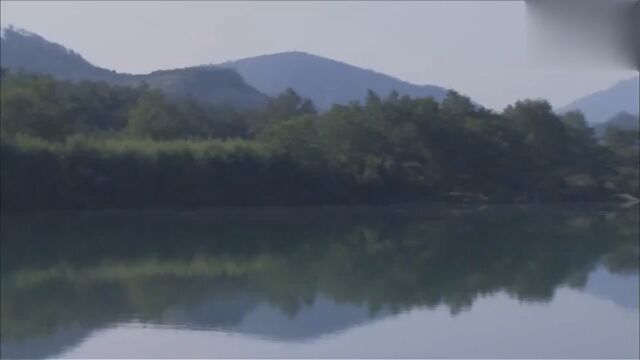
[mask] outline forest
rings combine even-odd
[[[545,100],[521,100],[499,112],[484,108],[452,90],[440,103],[431,98],[410,98],[393,92],[384,96],[369,91],[364,102],[333,106],[329,111],[318,112],[313,103],[290,89],[270,99],[265,107],[244,110],[206,103],[193,98],[169,96],[144,84],[137,87],[121,87],[99,82],[66,82],[43,75],[16,73],[3,69],[1,80],[0,147],[1,208],[15,210],[52,209],[84,209],[217,206],[422,203],[434,201],[530,202],[610,200],[616,194],[638,195],[639,130],[608,126],[598,138],[579,111],[557,115]]]

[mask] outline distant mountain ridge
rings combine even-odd
[[[134,74],[120,73],[93,65],[76,52],[33,33],[12,27],[2,29],[1,52],[0,58],[2,66],[13,71],[46,74],[62,80],[77,81],[104,81],[113,85],[136,86],[146,83],[151,87],[160,89],[171,96],[185,96],[216,104],[227,104],[242,108],[255,108],[266,104],[269,96],[275,96],[290,87],[302,96],[311,99],[319,109],[328,109],[334,104],[344,104],[354,101],[363,101],[369,88],[383,97],[393,91],[413,97],[432,97],[440,102],[446,95],[449,89],[432,85],[417,85],[383,74],[326,58],[301,52],[289,52],[259,56],[213,65],[196,66],[180,69],[155,71],[148,74]]]
[[[311,99],[319,109],[328,109],[334,104],[344,104],[354,101],[363,101],[369,88],[383,97],[394,90],[401,95],[408,95],[412,97],[432,97],[440,102],[446,95],[449,89],[432,85],[417,85],[383,74],[319,56],[302,52],[294,51],[259,56],[230,61],[215,65],[221,67],[230,68],[238,71],[247,82],[262,92],[268,95],[275,95],[289,87],[294,89],[302,96]]]
[[[12,70],[46,74],[52,75],[60,79],[76,81],[81,80],[107,81],[111,82],[121,80],[127,74],[121,74],[92,65],[79,54],[59,44],[50,42],[36,34],[20,29],[10,27],[2,30],[0,59],[2,66]]]
[[[578,99],[571,103],[558,109],[559,113],[575,110],[579,110],[583,112],[587,121],[592,124],[601,123],[605,122],[620,112],[626,112],[631,114],[638,115],[640,111],[640,77],[635,77],[617,83],[610,88],[587,95]]]
[[[94,81],[104,81],[111,84],[126,86],[137,86],[145,83],[153,88],[157,88],[171,96],[190,97],[216,104],[224,104],[242,108],[251,108],[265,105],[268,99],[265,95],[244,82],[241,76],[233,70],[216,67],[191,67],[182,69],[164,70],[138,75],[121,73],[95,66],[84,59],[81,55],[60,45],[49,41],[40,36],[27,31],[10,27],[2,30],[0,53],[0,62],[2,66],[14,71],[47,74],[62,80],[77,81],[85,80]]]

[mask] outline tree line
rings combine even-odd
[[[609,128],[600,140],[579,111],[558,115],[545,100],[521,100],[499,112],[485,109],[452,90],[441,103],[429,98],[410,98],[393,92],[383,97],[369,90],[365,102],[354,102],[319,113],[312,102],[290,89],[273,98],[262,109],[244,110],[204,103],[188,97],[169,97],[144,85],[135,88],[114,86],[99,82],[70,83],[44,76],[1,71],[1,170],[3,209],[243,205],[344,204],[365,203],[419,202],[435,200],[534,201],[575,200],[602,200],[616,193],[638,193],[638,130]]]

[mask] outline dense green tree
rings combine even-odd
[[[60,84],[51,78],[43,77],[38,78],[30,77],[16,79],[3,79],[0,101],[0,124],[2,132],[7,135],[21,134],[53,140],[59,139],[70,133],[72,129],[68,118],[71,108],[69,98],[60,93]]]
[[[615,172],[610,178],[615,189],[622,192],[631,193],[636,196],[640,196],[640,129],[637,127],[633,128],[633,123],[638,124],[638,117],[626,114],[619,114],[609,121],[602,140],[604,144],[615,156],[612,156],[610,160],[615,166]],[[626,123],[626,126],[619,126]]]
[[[21,134],[47,139],[60,139],[71,134],[95,134],[101,132],[117,132],[126,127],[128,110],[135,103],[140,91],[135,89],[110,86],[104,83],[82,82],[75,84],[57,81],[51,77],[8,73],[2,80],[2,90],[0,94],[2,105],[1,125],[5,136]]]
[[[467,115],[475,113],[476,108],[472,102],[469,98],[458,93],[456,91],[450,90],[442,102],[442,112],[447,115],[453,117],[463,117]]]
[[[571,111],[566,113],[561,116],[561,120],[567,127],[569,132],[572,132],[574,136],[585,138],[591,138],[594,136],[594,132],[593,128],[589,127],[587,123],[583,113],[579,111]]]
[[[185,122],[178,112],[175,107],[168,103],[160,91],[155,90],[146,92],[141,96],[133,107],[129,110],[128,125],[128,131],[135,136],[148,137],[155,139],[164,140],[181,137],[185,131]]]
[[[269,144],[279,151],[284,152],[302,164],[309,166],[322,167],[324,160],[324,154],[318,132],[314,124],[314,118],[307,115],[296,118],[293,118],[276,123],[271,126],[261,133],[258,140],[265,143]]]
[[[256,135],[263,131],[270,126],[280,121],[285,121],[291,118],[306,115],[313,115],[317,113],[316,109],[311,100],[302,98],[292,88],[287,88],[285,91],[269,101],[268,105],[263,109],[256,111],[251,114],[250,130],[253,135]]]
[[[439,103],[432,98],[414,99],[393,92],[384,98],[369,90],[363,103],[353,102],[318,114],[312,103],[290,89],[272,99],[263,109],[247,111],[205,104],[193,98],[168,98],[162,93],[145,86],[124,88],[89,82],[73,83],[56,81],[46,76],[6,73],[2,79],[1,107],[3,208],[60,207],[91,207],[186,206],[240,204],[363,203],[414,202],[455,198],[498,201],[531,200],[599,200],[616,193],[638,193],[638,130],[610,129],[599,143],[579,112],[556,115],[546,101],[522,100],[498,113],[475,105],[469,98],[452,91]]]

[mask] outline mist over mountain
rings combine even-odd
[[[216,66],[236,69],[248,83],[267,95],[275,95],[290,87],[294,89],[302,96],[311,99],[319,109],[328,109],[334,104],[345,104],[352,101],[363,100],[369,88],[383,97],[395,89],[400,95],[408,95],[412,97],[432,97],[439,101],[443,99],[449,89],[432,85],[415,85],[386,75],[322,57],[302,52],[286,52],[259,56],[222,63]]]
[[[640,95],[640,77],[630,78],[617,83],[610,88],[587,95],[576,100],[569,104],[558,109],[558,112],[562,113],[573,110],[579,110],[583,112],[587,121],[592,124],[605,122],[620,112],[625,112],[636,115],[639,113]]]
[[[0,58],[2,67],[10,70],[51,75],[59,80],[80,81],[84,80],[95,81],[103,81],[115,85],[138,86],[144,83],[153,88],[158,88],[170,96],[189,97],[216,104],[223,104],[243,108],[259,107],[267,103],[267,97],[246,83],[238,73],[232,70],[216,67],[191,67],[182,69],[164,70],[139,75],[120,73],[93,65],[77,53],[61,45],[49,41],[38,35],[11,27],[2,30]]]

